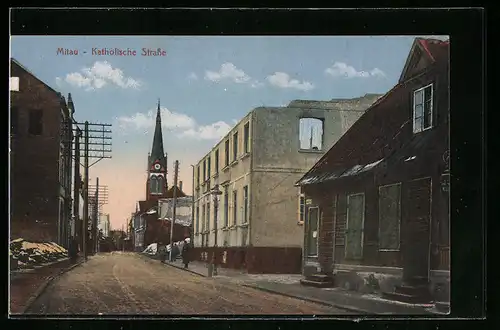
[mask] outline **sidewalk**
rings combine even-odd
[[[45,264],[34,268],[12,271],[10,275],[10,314],[22,314],[29,306],[43,291],[46,287],[54,278],[80,264],[83,262],[83,258],[79,258],[75,264],[72,264],[68,258],[65,258],[49,264]]]
[[[429,316],[442,314],[435,311],[434,305],[422,305],[405,303],[384,299],[375,294],[364,294],[353,292],[340,288],[317,288],[305,286],[300,284],[301,275],[295,274],[285,274],[281,275],[267,274],[247,274],[237,270],[218,268],[218,275],[213,277],[216,279],[231,281],[230,282],[264,291],[313,302],[337,308],[345,309],[346,313],[380,315],[424,315]],[[208,276],[208,268],[206,263],[195,261],[190,263],[187,271],[203,276]],[[167,265],[186,270],[181,261],[176,261],[172,263],[166,262]]]

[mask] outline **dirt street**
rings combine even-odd
[[[94,256],[82,265],[63,275],[51,284],[26,312],[28,314],[88,314],[92,315],[133,314],[149,315],[184,314],[294,314],[342,314],[343,311],[321,305],[268,293],[215,279],[205,278],[162,264],[156,260],[151,260],[133,253],[113,252]]]

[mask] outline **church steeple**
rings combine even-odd
[[[151,153],[148,156],[148,170],[147,195],[147,199],[152,199],[161,198],[166,193],[167,187],[167,160],[166,155],[164,152],[161,123],[160,99],[158,99],[157,111],[155,128]]]
[[[158,103],[155,128],[153,141],[151,155],[151,159],[153,162],[157,160],[162,160],[164,157],[164,152],[162,134],[161,122],[160,105],[160,101],[158,98]],[[166,168],[166,164],[161,164],[164,165]]]

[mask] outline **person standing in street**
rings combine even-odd
[[[68,255],[69,253],[70,262],[74,264],[76,262],[77,258],[78,249],[77,242],[75,238],[76,237],[71,237],[70,241],[69,242]]]
[[[190,238],[185,238],[184,243],[182,249],[182,256],[184,267],[184,268],[188,268],[189,261],[190,247]]]

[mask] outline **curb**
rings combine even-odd
[[[373,311],[369,311],[355,307],[351,306],[341,305],[313,298],[306,297],[298,295],[290,294],[279,291],[261,287],[256,285],[246,284],[239,284],[242,286],[259,290],[265,292],[276,294],[287,297],[315,303],[344,310],[357,313],[366,314],[374,314]]]
[[[207,277],[209,276],[205,275],[202,274],[189,269],[188,267],[188,269],[175,265],[171,263],[166,262],[162,264],[164,264],[181,270],[186,271],[199,276],[202,277]]]
[[[75,264],[63,269],[58,273],[52,276],[49,276],[44,282],[37,290],[28,300],[25,305],[22,309],[19,314],[25,314],[26,312],[31,306],[40,296],[46,289],[51,282],[60,276],[69,271],[84,263],[86,261],[82,260]]]
[[[156,260],[160,262],[160,264],[166,265],[181,270],[192,273],[192,274],[197,275],[203,277],[208,277],[208,276],[194,271],[188,268],[188,269],[178,266],[169,262],[161,262],[160,260],[154,259],[146,255],[141,254],[139,255],[147,260],[155,261]]]
[[[343,306],[336,304],[317,299],[284,293],[279,291],[260,287],[255,285],[245,284],[243,283],[239,285],[246,287],[259,290],[265,292],[279,295],[297,299],[311,302],[327,306],[341,309],[357,313],[368,314],[373,314],[373,312],[350,306]],[[204,277],[209,277],[207,276],[194,271],[180,267],[176,265],[169,263],[164,263],[172,267],[187,271],[199,276]]]

